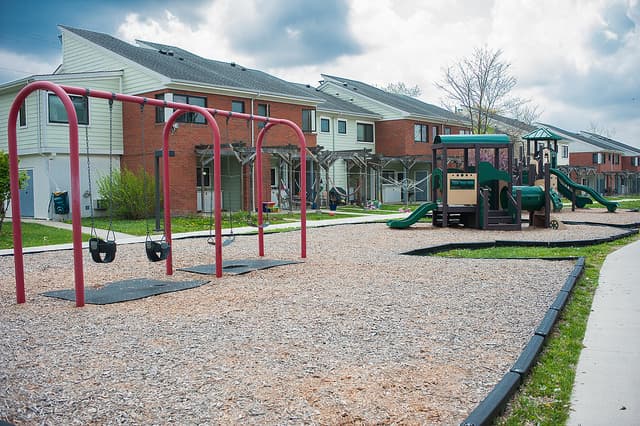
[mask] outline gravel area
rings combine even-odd
[[[40,296],[41,291],[73,288],[72,251],[42,253],[25,256],[27,304],[16,305],[12,256],[0,257],[0,420],[27,424],[459,424],[487,394],[517,358],[574,265],[572,261],[450,259],[401,255],[406,251],[454,241],[529,240],[558,240],[602,237],[624,232],[610,227],[574,225],[557,230],[526,229],[520,232],[496,232],[432,227],[424,223],[406,230],[391,230],[381,223],[308,229],[308,257],[301,263],[235,276],[227,274],[202,287],[119,304],[74,308],[74,303]],[[141,244],[119,246],[115,263],[97,266],[85,255],[85,285],[98,286],[113,280],[143,277],[178,280],[199,279],[203,276],[177,271],[173,277],[164,276],[164,263],[148,263]],[[213,249],[203,238],[174,241],[174,265],[178,267],[213,262]],[[299,232],[266,235],[266,258],[299,260]],[[224,259],[257,258],[257,236],[242,236],[224,249]]]

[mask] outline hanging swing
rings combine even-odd
[[[89,147],[88,126],[85,126],[85,138],[87,162],[88,174],[88,186],[90,209],[91,228],[89,242],[89,251],[94,262],[99,263],[111,263],[115,259],[117,246],[115,239],[115,233],[113,230],[113,212],[112,205],[113,193],[109,197],[109,226],[107,232],[106,239],[104,240],[98,237],[95,225],[93,203],[93,196],[91,182],[91,168]],[[112,151],[113,141],[112,132],[113,122],[112,118],[113,114],[113,105],[114,95],[109,101],[109,171],[110,191],[113,187],[113,170]]]
[[[145,243],[145,250],[148,261],[155,262],[166,260],[170,253],[171,248],[167,241],[164,232],[159,240],[153,240],[150,230],[149,223],[147,216],[145,215],[146,236]],[[145,97],[140,105],[141,146],[143,173],[143,193],[145,207],[149,205],[149,200],[147,188],[146,156],[145,147],[144,124],[144,107],[147,100]]]
[[[213,231],[214,225],[214,190],[213,185],[210,192],[210,197],[211,205],[209,219],[209,236],[206,242],[211,245],[216,245],[215,236]],[[223,247],[229,245],[235,241],[235,235],[233,229],[233,220],[232,215],[230,207],[229,209],[230,233],[220,235],[226,237],[222,242]],[[226,117],[225,129],[226,137],[227,142],[229,142],[229,119],[231,118],[231,114]],[[211,165],[216,160],[213,153],[213,149],[212,148]],[[204,185],[204,182],[201,183]]]

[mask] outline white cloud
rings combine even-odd
[[[334,74],[378,85],[399,81],[422,87],[424,101],[438,104],[441,95],[433,83],[442,78],[442,69],[472,52],[473,48],[484,45],[504,51],[504,59],[512,64],[511,71],[519,80],[515,95],[532,98],[544,111],[541,120],[572,130],[586,129],[595,120],[604,128],[614,128],[618,137],[627,143],[640,145],[640,101],[640,82],[637,71],[640,67],[640,3],[636,0],[602,0],[580,1],[530,0],[459,1],[437,0],[426,2],[419,0],[349,0],[344,13],[346,29],[340,41],[352,37],[361,49],[329,52],[328,60],[320,60],[322,43],[331,44],[324,39],[306,48],[318,57],[317,64],[302,56],[298,62],[278,42],[277,27],[264,26],[266,21],[282,23],[282,37],[293,41],[292,47],[305,38],[305,25],[335,25],[332,14],[315,14],[316,21],[295,21],[308,18],[301,12],[283,11],[275,7],[265,10],[264,2],[249,0],[241,2],[242,13],[238,13],[238,1],[217,0],[198,6],[201,21],[188,25],[169,11],[164,12],[164,22],[130,14],[119,27],[116,35],[130,41],[137,38],[178,46],[205,57],[226,61],[233,61],[274,74],[289,81],[315,84],[321,73]],[[262,34],[260,50],[250,50],[251,34]],[[341,0],[334,0],[332,7],[342,7]]]
[[[45,59],[29,55],[16,53],[8,50],[0,49],[0,82],[6,81],[10,81],[36,74],[52,74],[61,62],[58,56],[51,59]]]

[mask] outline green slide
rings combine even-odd
[[[557,176],[561,184],[565,185],[571,189],[575,189],[580,190],[588,194],[596,201],[606,207],[609,212],[615,212],[618,206],[618,203],[610,201],[601,196],[598,192],[587,186],[579,184],[575,182],[568,176],[557,169],[551,168],[550,171],[553,174]],[[570,196],[567,198],[571,198]],[[559,187],[560,190],[560,184]]]
[[[416,223],[420,219],[426,216],[428,212],[432,211],[438,207],[438,203],[428,202],[421,205],[415,210],[407,217],[403,219],[399,219],[389,220],[387,224],[390,228],[401,229],[407,228]]]

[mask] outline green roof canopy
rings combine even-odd
[[[459,144],[486,144],[488,145],[503,144],[507,145],[511,143],[510,137],[505,134],[476,134],[472,135],[437,135],[434,141],[434,144],[452,144],[450,145]]]
[[[564,138],[546,128],[541,127],[521,137],[526,140],[536,140],[540,141],[545,140],[551,140],[556,141]]]

